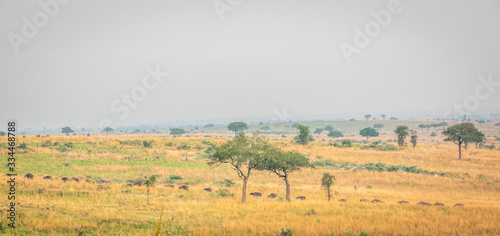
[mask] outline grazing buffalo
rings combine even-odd
[[[269,194],[267,197],[270,198],[276,198],[278,195],[274,193]]]
[[[360,199],[360,202],[371,202],[367,199]]]
[[[165,185],[165,187],[175,188],[175,185]]]
[[[337,201],[342,202],[347,202],[347,199],[340,199]]]
[[[433,205],[437,206],[444,206],[444,204],[442,203],[441,203],[438,202]]]
[[[99,180],[98,183],[108,183],[108,181],[101,179],[103,180]]]
[[[457,203],[459,204],[455,204],[454,207],[463,207],[464,205],[465,204]]]
[[[252,195],[256,197],[261,197],[262,195],[262,193],[258,192],[253,192],[249,194]]]
[[[211,192],[212,192],[212,188],[205,188],[204,191]]]
[[[409,202],[407,201],[399,201],[396,203],[401,204],[409,204]]]
[[[143,182],[136,182],[132,184],[135,186],[142,186],[143,184]]]
[[[131,183],[127,184],[127,186],[132,187],[133,185],[134,184],[129,184]]]
[[[416,204],[421,205],[428,206],[432,205],[432,204],[424,202],[420,202]]]
[[[300,196],[296,197],[296,199],[304,200],[307,198],[304,196]]]
[[[383,203],[385,202],[378,199],[375,199],[370,202],[375,203]]]
[[[79,179],[74,177],[72,177],[72,181],[73,180],[77,182],[79,182]]]
[[[189,191],[189,187],[185,185],[183,185],[179,187],[179,189],[183,189]]]
[[[67,177],[63,177],[61,180],[65,181],[64,182],[68,181],[68,178]]]
[[[51,179],[52,181],[52,177],[50,176],[46,176],[42,178],[45,179]]]
[[[33,179],[33,174],[29,173],[24,176],[24,177],[29,179]]]
[[[86,182],[91,183],[95,183],[95,181],[90,180],[92,179],[87,179]]]

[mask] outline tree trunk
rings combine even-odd
[[[331,196],[330,191],[330,187],[327,187],[328,201],[330,201]]]
[[[291,202],[290,185],[288,181],[287,176],[285,176],[284,181],[285,179],[286,189],[286,200],[289,202]]]
[[[245,203],[246,201],[246,194],[247,182],[249,177],[245,177],[243,180],[242,195],[242,203]]]
[[[458,144],[459,154],[459,160],[461,160],[461,143]]]

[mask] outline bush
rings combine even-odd
[[[178,175],[170,175],[169,178],[169,180],[174,181],[183,180],[183,177]]]
[[[17,147],[20,149],[27,149],[27,144],[23,142],[24,143],[22,143]]]
[[[232,179],[226,179],[223,181],[218,181],[214,182],[214,184],[218,185],[227,186],[225,187],[230,187],[234,185],[235,185],[235,184]]]
[[[153,144],[154,140],[148,141],[144,140],[143,142],[143,146],[146,148],[151,148],[152,146],[152,142]]]
[[[430,136],[433,137],[437,136],[437,133],[436,132],[432,132]]]
[[[191,147],[189,144],[185,143],[181,143],[181,145],[177,146],[178,151],[179,150],[183,149],[184,150],[190,149]]]
[[[306,210],[305,215],[309,216],[314,215],[318,214],[317,213],[314,209],[311,209],[307,211]]]
[[[344,137],[344,136],[340,131],[336,130],[329,132],[327,136],[330,137],[335,138]]]

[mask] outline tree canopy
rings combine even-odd
[[[173,135],[174,137],[178,137],[187,132],[183,129],[179,128],[171,128],[170,131],[170,135]]]
[[[358,133],[363,137],[366,137],[366,143],[370,137],[375,137],[379,136],[379,132],[375,130],[376,129],[369,127],[367,127],[363,129]]]
[[[405,138],[408,136],[409,132],[409,127],[404,125],[400,125],[398,126],[397,126],[394,132],[396,134],[397,134],[398,141],[398,145],[400,146],[404,146],[405,142]]]
[[[449,127],[441,133],[447,136],[443,141],[449,141],[453,142],[458,145],[459,151],[459,160],[461,160],[461,146],[462,144],[483,142],[485,139],[485,135],[480,131],[471,123],[460,123],[462,124],[457,124]]]
[[[223,164],[229,164],[237,173],[239,178],[243,179],[242,196],[242,203],[246,203],[246,190],[248,181],[251,175],[251,171],[255,169],[261,168],[262,163],[272,157],[272,155],[278,152],[264,137],[257,134],[247,137],[243,132],[239,132],[234,138],[221,145],[216,147],[214,152],[208,164],[211,166],[217,166]]]
[[[248,125],[246,123],[242,122],[232,122],[227,126],[228,130],[233,131],[235,134],[236,135],[237,133],[245,130],[248,129]]]
[[[274,173],[285,181],[286,189],[286,200],[290,202],[291,201],[290,190],[289,177],[292,172],[299,171],[303,168],[315,168],[311,163],[310,165],[308,158],[302,154],[295,152],[276,151],[271,157],[263,162],[259,169],[267,170]]]
[[[69,133],[74,133],[74,129],[73,131],[72,128],[68,127],[63,127],[61,131],[61,133],[66,133],[64,134],[69,135]]]
[[[331,126],[333,125],[328,125],[326,126],[325,126],[324,130],[329,131],[329,132],[334,130],[335,129]]]
[[[309,127],[305,125],[299,125],[298,127],[299,131],[298,140],[299,144],[303,145],[307,145],[308,141],[309,133]]]

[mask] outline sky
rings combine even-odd
[[[15,119],[24,127],[36,128],[69,126],[95,128],[110,125],[116,126],[145,123],[250,117],[276,117],[276,110],[296,117],[326,114],[358,113],[377,113],[436,110],[446,114],[475,114],[484,109],[500,110],[500,0],[445,0],[441,1],[407,0],[340,1],[332,0],[299,1],[227,0],[204,1],[166,0],[131,1],[127,0],[46,0],[34,1],[0,0],[0,121],[6,125],[8,119]]]

